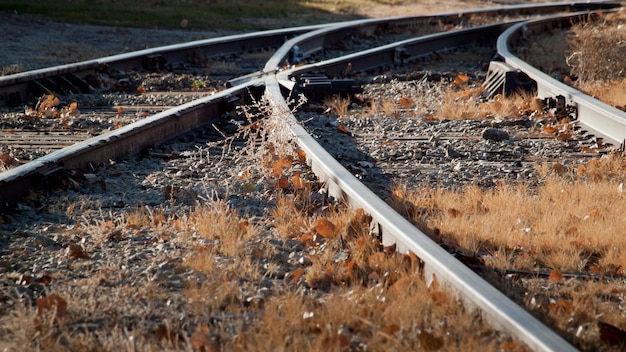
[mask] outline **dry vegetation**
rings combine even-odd
[[[623,110],[626,108],[624,101],[626,97],[626,73],[624,69],[626,65],[626,32],[625,27],[626,11],[621,11],[600,16],[590,16],[588,20],[578,23],[568,30],[556,31],[553,35],[534,37],[527,47],[518,49],[519,56],[549,74],[607,103]]]
[[[604,321],[624,329],[623,311],[607,303],[607,299],[624,300],[626,289],[622,282],[626,260],[624,239],[619,234],[626,225],[623,211],[626,207],[622,184],[626,181],[626,162],[615,154],[566,172],[562,168],[539,167],[544,180],[540,186],[531,188],[523,184],[514,185],[504,184],[487,191],[472,187],[459,191],[436,189],[396,189],[392,203],[402,211],[435,240],[458,250],[474,264],[480,263],[484,270],[504,275],[508,273],[525,273],[531,277],[547,276],[549,280],[514,280],[526,289],[516,298],[530,309],[539,311],[562,330],[583,328],[591,334],[581,345],[586,349],[594,349],[610,340],[599,332]],[[617,345],[624,342],[619,337]]]
[[[567,62],[571,69],[571,74],[578,78],[575,83],[578,88],[610,105],[626,110],[626,21],[626,11],[621,11],[615,14],[608,15],[601,19],[583,23],[573,27],[568,41],[570,46],[567,58]]]
[[[5,347],[52,351],[71,350],[193,350],[204,351],[229,350],[401,350],[460,350],[470,347],[489,351],[522,350],[521,346],[483,324],[479,315],[469,311],[436,284],[427,287],[421,277],[417,257],[395,254],[392,248],[383,248],[378,240],[369,233],[369,217],[359,211],[353,212],[340,205],[313,206],[304,201],[310,198],[311,184],[299,189],[285,192],[278,198],[277,206],[266,220],[283,240],[296,240],[302,247],[302,265],[287,273],[283,279],[275,279],[271,263],[282,255],[251,220],[239,216],[221,201],[209,201],[187,216],[167,217],[158,212],[141,209],[133,210],[117,222],[101,223],[98,228],[85,228],[85,234],[99,232],[104,234],[95,248],[76,248],[71,265],[77,268],[90,265],[91,257],[103,247],[114,251],[115,242],[129,236],[146,236],[158,242],[170,242],[181,249],[163,264],[176,267],[181,274],[191,269],[203,280],[184,280],[182,289],[171,289],[158,277],[151,279],[142,275],[130,278],[123,274],[126,263],[109,262],[96,277],[76,277],[72,280],[56,276],[48,277],[48,296],[32,302],[17,302],[0,317],[1,341]]]

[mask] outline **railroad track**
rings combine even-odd
[[[579,93],[557,90],[547,78],[521,65],[507,50],[519,32],[528,28],[538,31],[547,23],[543,19],[538,22],[510,23],[486,25],[459,31],[432,34],[398,41],[385,39],[388,43],[349,53],[341,47],[341,57],[336,54],[337,38],[375,33],[382,24],[389,26],[390,21],[368,21],[273,33],[275,42],[281,44],[261,69],[257,66],[249,72],[237,72],[234,77],[221,80],[233,86],[117,129],[32,161],[2,174],[0,194],[3,204],[14,203],[41,179],[65,169],[82,169],[89,163],[95,165],[104,161],[138,153],[147,147],[186,133],[190,130],[213,123],[220,117],[232,118],[234,108],[264,94],[271,102],[275,115],[289,117],[291,130],[307,157],[307,162],[318,177],[327,184],[329,193],[370,214],[379,228],[385,245],[395,245],[399,252],[414,252],[423,261],[427,281],[434,275],[451,287],[465,300],[480,309],[491,323],[504,329],[535,350],[562,350],[574,349],[567,342],[491,286],[422,233],[391,208],[332,157],[297,121],[284,98],[287,92],[297,89],[313,97],[351,91],[354,87],[353,77],[385,71],[388,67],[411,64],[428,55],[465,47],[469,44],[486,45],[497,43],[499,53],[507,64],[521,69],[538,83],[540,97],[567,95],[569,104],[579,106],[589,99],[578,100]],[[608,116],[596,111],[593,118],[586,117],[586,110],[578,108],[577,119],[613,144],[621,144],[622,130],[612,134],[603,131],[606,123],[594,124],[591,120],[608,118],[614,131],[624,117],[613,110]],[[14,80],[15,86],[7,85],[7,101],[32,94],[29,90],[17,92],[14,87],[33,85],[25,73]],[[602,7],[612,8],[618,5],[610,2],[590,4],[548,5],[556,11]],[[125,67],[145,60],[146,55],[161,64],[157,51],[129,56],[120,64]],[[433,23],[433,18],[397,19],[404,27],[419,27],[416,23]],[[73,71],[68,66],[52,74],[45,70],[34,74],[38,81],[44,76]],[[186,45],[177,55],[187,57],[198,49]],[[437,18],[438,22],[464,18],[455,14],[447,14]],[[513,12],[533,12],[533,7],[516,7],[508,9]],[[564,20],[560,18],[558,26],[581,16],[577,14]],[[306,60],[323,59],[326,52],[331,58],[313,63]],[[282,67],[285,63],[294,64],[294,59],[300,64],[295,67]],[[271,45],[264,44],[253,50],[267,50]],[[87,64],[96,68],[104,62]],[[331,78],[343,76],[344,80],[335,80]],[[295,36],[285,42],[284,36]],[[440,136],[441,140],[457,138]]]

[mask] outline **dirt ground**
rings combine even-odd
[[[77,62],[110,55],[153,47],[232,34],[233,32],[218,29],[199,31],[180,29],[147,29],[70,24],[57,22],[44,17],[15,13],[0,13],[0,33],[4,34],[4,50],[0,50],[0,72],[6,74]],[[455,0],[451,1],[419,0],[417,1],[397,1],[395,5],[384,4],[359,9],[356,15],[364,17],[386,17],[428,14],[466,9],[500,6],[507,4],[520,4],[546,1],[471,1]],[[330,15],[328,21],[334,21]],[[280,27],[280,23],[276,22],[276,27]]]

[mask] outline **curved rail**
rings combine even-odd
[[[271,48],[279,48],[289,37],[321,28],[328,25],[316,25],[265,31],[207,39],[141,50],[97,59],[36,70],[5,76],[0,76],[0,106],[16,106],[29,99],[37,98],[32,91],[32,82],[39,80],[60,81],[68,81],[69,84],[76,85],[79,89],[88,90],[84,78],[105,68],[113,68],[121,70],[125,70],[130,67],[145,68],[150,70],[168,63],[187,62],[190,56],[213,57]]]
[[[29,96],[29,86],[34,81],[40,79],[79,80],[75,84],[82,85],[81,78],[106,66],[122,69],[131,66],[141,67],[151,60],[161,65],[163,61],[159,59],[167,57],[169,61],[185,61],[190,54],[196,53],[201,55],[216,56],[263,48],[280,46],[266,65],[263,72],[235,81],[236,87],[201,102],[217,101],[233,92],[241,93],[241,89],[258,84],[256,80],[265,73],[270,74],[278,72],[281,64],[297,44],[310,54],[319,49],[320,43],[328,43],[333,38],[350,33],[376,30],[379,25],[383,27],[438,23],[462,23],[473,15],[488,14],[543,13],[551,11],[590,10],[619,7],[618,3],[602,0],[579,3],[552,3],[537,5],[519,5],[426,16],[360,20],[331,25],[321,25],[268,31],[203,40],[128,53],[79,63],[32,71],[14,75],[0,77],[0,105],[12,102],[21,102],[23,98]],[[0,173],[0,208],[15,203],[24,196],[37,181],[53,173],[76,165],[99,161],[130,154],[142,149],[140,145],[147,145],[158,142],[157,138],[149,137],[140,143],[132,142],[107,156],[103,153],[84,151],[100,144],[106,144],[105,140],[111,136],[117,139],[123,139],[121,134],[108,134],[104,136],[93,138],[82,143],[80,148],[71,147],[59,151],[41,160],[33,162],[32,166],[22,166],[7,172]],[[161,133],[161,141],[183,132],[185,128],[191,129],[200,126],[196,124],[182,124],[168,133]],[[176,108],[157,115],[161,117],[179,115],[182,108]],[[296,39],[286,41],[287,37],[303,33]],[[136,128],[142,124],[131,124],[128,129]],[[71,153],[76,153],[76,157],[70,157]],[[410,42],[405,42],[405,46],[409,47]]]
[[[487,15],[544,14],[552,12],[563,11],[577,12],[611,8],[620,6],[616,3],[608,1],[592,1],[584,3],[557,3],[513,5],[496,8],[488,8],[438,14],[429,16],[383,18],[384,19],[372,19],[340,23],[330,28],[323,28],[301,35],[286,42],[268,61],[264,73],[270,73],[280,67],[281,63],[288,61],[296,45],[304,58],[308,57],[324,48],[327,43],[341,39],[347,34],[361,35],[373,33],[380,27],[407,27],[420,25],[441,23],[457,25],[465,23],[474,15]]]
[[[563,96],[568,104],[576,108],[578,121],[585,126],[589,133],[602,137],[608,142],[616,146],[622,145],[626,137],[626,112],[620,110],[591,97],[582,92],[555,79],[530,65],[514,55],[512,51],[516,43],[530,34],[537,34],[557,27],[567,27],[581,19],[577,15],[559,18],[548,18],[521,23],[511,27],[500,36],[497,43],[498,53],[508,65],[525,73],[537,83],[537,93],[540,98]]]
[[[290,89],[293,85],[284,82],[293,82],[292,78],[310,71],[324,71],[328,73],[334,73],[345,68],[346,64],[350,62],[354,71],[370,69],[393,62],[393,53],[398,47],[410,48],[408,60],[439,50],[456,48],[491,39],[495,41],[499,33],[506,28],[506,23],[463,30],[453,33],[440,33],[369,50],[364,52],[284,71],[277,75],[265,77],[266,94],[273,103],[273,114],[287,121],[299,146],[307,154],[307,162],[315,174],[326,183],[330,194],[337,198],[345,200],[355,208],[361,208],[371,216],[382,232],[383,244],[387,246],[395,244],[398,251],[405,252],[412,251],[424,264],[425,279],[430,282],[436,274],[437,279],[453,289],[469,306],[478,307],[493,326],[500,327],[518,338],[534,350],[551,351],[576,351],[574,347],[463,264],[446,251],[394,210],[346,169],[310,136],[291,113],[281,90],[281,86]],[[289,41],[285,46],[298,42],[298,36]],[[456,40],[457,36],[463,40]]]
[[[389,54],[403,48],[402,60],[407,61],[433,51],[457,47],[492,37],[512,24],[502,24],[422,37],[347,56],[273,75],[296,45],[309,54],[319,50],[319,43],[332,38],[329,33],[344,33],[349,25],[319,27],[314,31],[284,42],[284,31],[280,40],[282,45],[265,67],[263,80],[250,78],[234,87],[212,96],[170,110],[104,135],[90,139],[4,173],[0,177],[0,205],[15,201],[23,195],[20,190],[27,190],[40,178],[65,168],[84,167],[87,160],[95,163],[114,157],[135,153],[149,145],[174,137],[189,130],[209,123],[228,109],[229,104],[236,104],[238,100],[246,100],[249,94],[265,85],[265,93],[270,99],[275,115],[286,120],[300,146],[306,153],[311,168],[328,186],[329,193],[346,200],[354,207],[362,208],[371,215],[382,231],[384,245],[395,244],[400,252],[413,251],[424,263],[426,280],[431,280],[434,275],[456,292],[471,306],[479,307],[494,326],[503,328],[535,350],[567,351],[576,349],[453,257],[391,208],[334,159],[297,123],[282,94],[281,85],[288,81],[307,70],[337,70],[348,62],[361,71],[386,64],[393,64],[397,56]],[[584,3],[592,9],[620,6],[613,2],[599,1]],[[127,63],[139,63],[148,52],[129,54]],[[85,70],[90,70],[107,60],[93,60],[82,64]],[[365,20],[360,28],[365,28],[377,21],[378,25],[386,20]],[[102,152],[105,146],[115,144],[115,151]],[[71,70],[68,66],[55,69],[57,73]],[[28,74],[7,78],[26,80]],[[55,70],[43,70],[33,73],[45,75]],[[451,37],[467,35],[463,40],[452,40]],[[195,50],[190,42],[185,49]],[[369,59],[359,61],[362,56]]]

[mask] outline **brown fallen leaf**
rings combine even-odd
[[[292,161],[291,158],[279,158],[279,159],[273,162],[272,163],[272,168],[273,176],[276,177],[280,176],[282,173],[284,168],[288,168],[292,166],[293,159]]]
[[[455,78],[453,82],[453,84],[459,86],[465,84],[469,81],[469,76],[468,76],[464,74],[458,74]]]
[[[284,190],[288,188],[289,186],[289,179],[286,177],[281,177],[276,181],[275,188],[278,189],[282,189]]]
[[[315,225],[311,230],[327,238],[329,238],[333,237],[336,233],[336,226],[331,222],[330,221],[323,218],[319,218],[321,219],[318,219]]]
[[[430,293],[431,298],[435,304],[439,305],[443,305],[447,303],[448,301],[448,296],[445,292],[441,291],[434,291]]]
[[[310,188],[310,182],[308,182],[301,177],[299,176],[301,175],[297,174],[291,177],[291,182],[293,186],[295,189],[299,189]]]
[[[393,335],[398,331],[400,330],[400,326],[396,324],[392,324],[387,326],[382,327],[382,332],[388,335]]]
[[[549,280],[554,283],[558,282],[564,279],[564,278],[562,274],[558,269],[553,269],[555,270],[552,270],[549,276]]]
[[[87,257],[87,255],[83,248],[80,245],[76,244],[70,244],[67,249],[66,255],[68,258],[77,259],[82,259]]]
[[[210,352],[218,351],[218,347],[214,339],[211,335],[210,327],[203,325],[202,326],[198,326],[192,335],[190,341],[191,346],[195,349],[199,351]]]
[[[551,304],[549,309],[551,314],[554,315],[570,315],[573,311],[574,308],[572,303],[566,300],[562,299],[560,300],[559,300],[553,304]]]
[[[398,101],[398,105],[404,109],[409,109],[413,104],[414,103],[412,99],[410,98],[405,97],[401,97]]]
[[[342,124],[337,127],[337,131],[344,134],[351,136],[352,136],[352,132],[347,129],[343,124]]]
[[[441,337],[437,337],[427,331],[423,331],[419,333],[418,338],[420,342],[422,348],[427,351],[435,351],[441,349],[443,346],[443,340]]]
[[[305,270],[304,268],[299,268],[301,269],[297,269],[290,272],[289,275],[291,278],[289,282],[290,284],[294,284],[298,282],[298,281],[302,276],[304,274]]]
[[[298,148],[297,150],[297,154],[298,158],[302,161],[306,161],[306,151],[305,153],[302,149]]]

